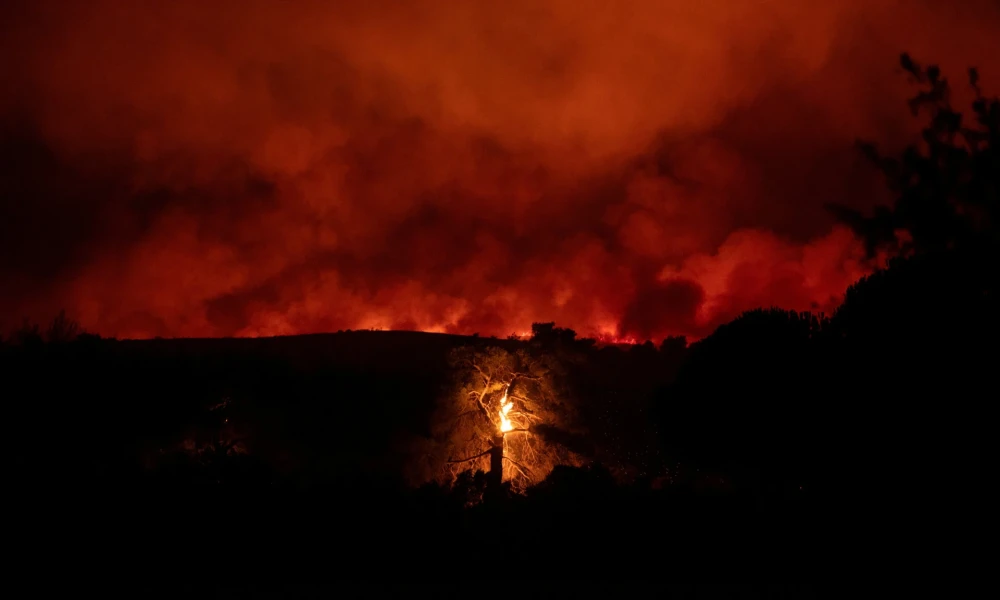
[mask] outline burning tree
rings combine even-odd
[[[463,471],[487,471],[487,490],[499,491],[506,481],[518,492],[544,479],[556,464],[578,464],[578,457],[562,444],[554,441],[573,420],[569,406],[561,400],[557,388],[557,366],[552,358],[540,353],[533,354],[523,349],[511,352],[497,346],[479,347],[465,346],[453,351],[449,359],[455,375],[454,385],[438,408],[432,433],[434,450],[425,455],[431,461],[432,477],[452,481]]]

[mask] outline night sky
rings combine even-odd
[[[831,201],[864,208],[889,199],[877,174],[852,147],[855,138],[873,139],[889,150],[912,140],[919,124],[905,109],[911,89],[897,64],[901,51],[941,66],[959,88],[966,68],[976,64],[989,91],[1000,81],[1000,39],[989,35],[1000,23],[997,1],[867,0],[656,0],[609,2],[583,0],[294,2],[173,0],[165,2],[7,0],[0,9],[0,321],[5,331],[27,317],[44,323],[63,308],[89,331],[122,337],[273,335],[374,327],[504,335],[528,330],[533,321],[553,321],[582,333],[643,339],[678,334],[699,337],[741,312],[761,305],[831,312],[848,285],[869,269],[860,244],[823,209]]]

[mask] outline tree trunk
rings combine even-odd
[[[498,500],[502,495],[503,451],[504,434],[494,436],[490,452],[490,469],[487,480],[487,491],[488,497],[492,500]]]

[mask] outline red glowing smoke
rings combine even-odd
[[[609,333],[655,339],[672,333],[698,337],[740,312],[760,305],[831,311],[848,284],[865,271],[860,247],[821,207],[832,200],[865,207],[885,199],[875,173],[853,154],[856,136],[901,144],[917,125],[905,111],[906,82],[894,67],[903,49],[957,74],[978,63],[988,85],[1000,44],[991,35],[1000,19],[995,2],[966,2],[962,8],[928,0],[746,1],[718,0],[611,3],[576,0],[497,2],[204,2],[132,3],[107,1],[9,3],[0,19],[0,159],[1,308],[9,325],[25,316],[44,320],[64,308],[90,330],[118,336],[270,335],[375,327],[507,335],[546,320],[587,333]]]

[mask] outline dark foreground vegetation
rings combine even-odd
[[[894,567],[977,568],[957,540],[982,529],[981,516],[990,483],[998,324],[996,211],[1000,163],[996,150],[1000,103],[980,97],[964,121],[950,109],[940,74],[903,59],[903,64],[925,88],[915,105],[932,115],[922,147],[890,161],[871,153],[899,196],[897,204],[871,217],[836,209],[876,251],[888,249],[896,258],[849,289],[842,307],[832,316],[767,309],[751,310],[694,345],[678,338],[628,347],[600,346],[552,324],[535,324],[531,340],[473,338],[404,332],[361,331],[291,338],[118,341],[80,333],[63,317],[46,330],[26,327],[0,345],[9,455],[6,478],[20,521],[38,545],[47,535],[66,534],[151,567],[170,563],[224,577],[237,565],[276,568],[275,557],[363,578],[489,579],[499,587],[538,577],[578,577],[617,573],[670,578],[691,564],[736,574],[750,568],[802,575],[845,567],[853,576]],[[486,474],[474,469],[442,482],[426,464],[428,440],[444,434],[434,421],[454,377],[453,350],[460,346],[522,351],[560,365],[553,385],[574,408],[573,432],[563,422],[537,431],[573,450],[574,464],[558,466],[522,494],[506,493],[485,503]]]

